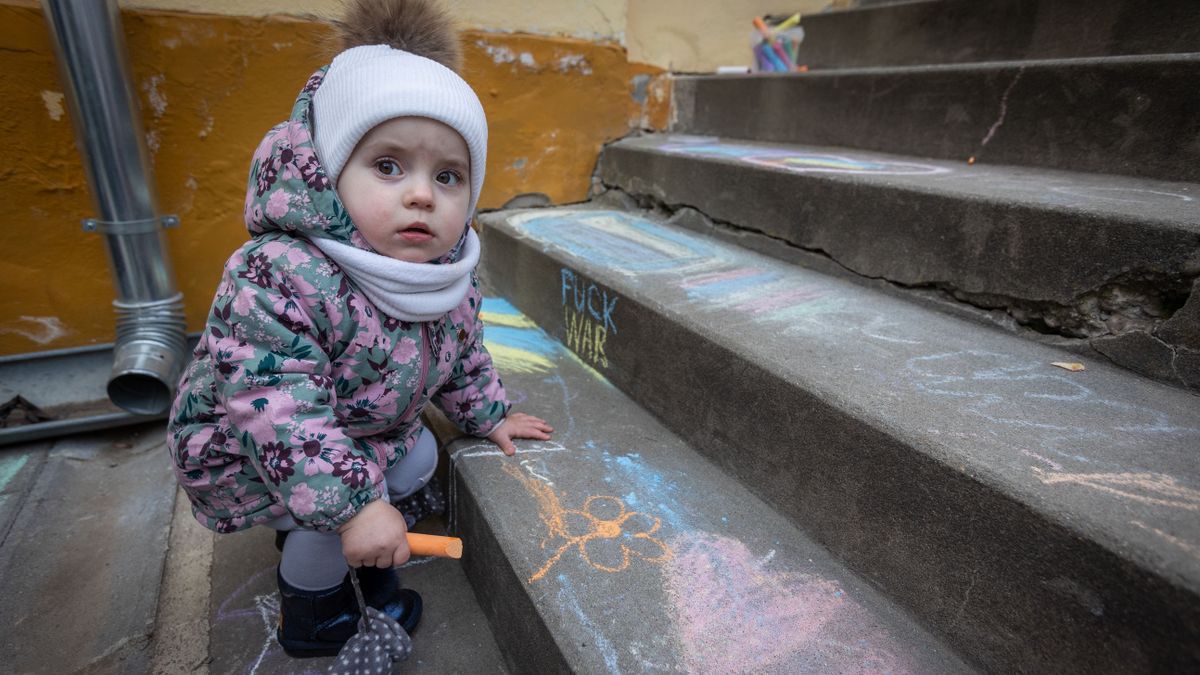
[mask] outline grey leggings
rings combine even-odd
[[[265,524],[272,529],[290,531],[285,544],[280,565],[280,573],[289,584],[299,589],[314,591],[327,589],[340,584],[349,567],[342,554],[340,536],[335,532],[320,532],[303,528],[288,513]],[[394,501],[415,493],[427,484],[432,477],[437,465],[437,444],[431,432],[423,426],[417,443],[403,459],[384,473],[384,484],[390,499]]]

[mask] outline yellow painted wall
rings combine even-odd
[[[610,41],[627,47],[630,60],[678,72],[713,72],[719,65],[752,65],[751,47],[752,17],[765,14],[816,13],[830,4],[830,0],[743,0],[735,3],[725,0],[473,0],[442,0],[464,28],[567,36],[597,41]],[[121,0],[122,6],[237,15],[303,14],[336,15],[341,0]]]
[[[137,10],[122,14],[163,212],[180,214],[182,227],[168,234],[170,252],[185,299],[190,330],[201,328],[225,257],[247,238],[241,215],[249,158],[267,128],[284,119],[309,74],[325,61],[314,46],[329,34],[324,23],[294,17],[209,15]],[[0,195],[7,209],[6,226],[1,231],[0,355],[105,342],[113,340],[112,285],[101,237],[80,232],[80,219],[95,215],[66,112],[48,32],[36,4],[11,1],[0,5],[0,69],[0,142],[7,152],[0,174]],[[658,68],[630,63],[623,48],[614,43],[556,37],[467,31],[465,76],[483,100],[491,128],[488,176],[480,207],[493,209],[521,192],[543,192],[559,203],[585,199],[601,144],[639,127],[665,127],[670,96]]]
[[[519,32],[544,35],[555,35],[621,43],[626,24],[627,0],[579,0],[568,2],[561,0],[441,0],[462,28],[501,32]],[[263,16],[272,14],[334,16],[340,12],[341,0],[203,0],[119,0],[122,7],[136,9],[150,9],[232,15]]]

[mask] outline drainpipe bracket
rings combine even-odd
[[[149,233],[164,229],[175,228],[179,226],[180,222],[178,217],[174,215],[166,215],[150,219],[123,221],[105,221],[93,218],[83,219],[82,226],[84,231],[115,235]]]

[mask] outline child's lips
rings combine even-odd
[[[431,240],[433,237],[432,233],[426,224],[418,222],[410,225],[399,232],[400,236],[410,243],[422,243]]]

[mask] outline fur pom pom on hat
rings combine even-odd
[[[383,44],[433,60],[456,72],[461,70],[461,47],[459,35],[450,16],[441,6],[430,0],[355,0],[348,2],[343,18],[334,22],[341,51],[360,46]]]
[[[471,198],[468,213],[473,213],[482,187],[486,165],[487,123],[483,108],[473,89],[444,62],[458,65],[458,38],[447,16],[428,0],[358,0],[338,25],[345,50],[334,58],[322,83],[313,96],[314,144],[319,158],[334,185],[351,153],[365,134],[379,124],[393,118],[413,116],[433,119],[448,125],[462,136],[469,149]],[[374,44],[362,44],[357,41],[366,40]]]

